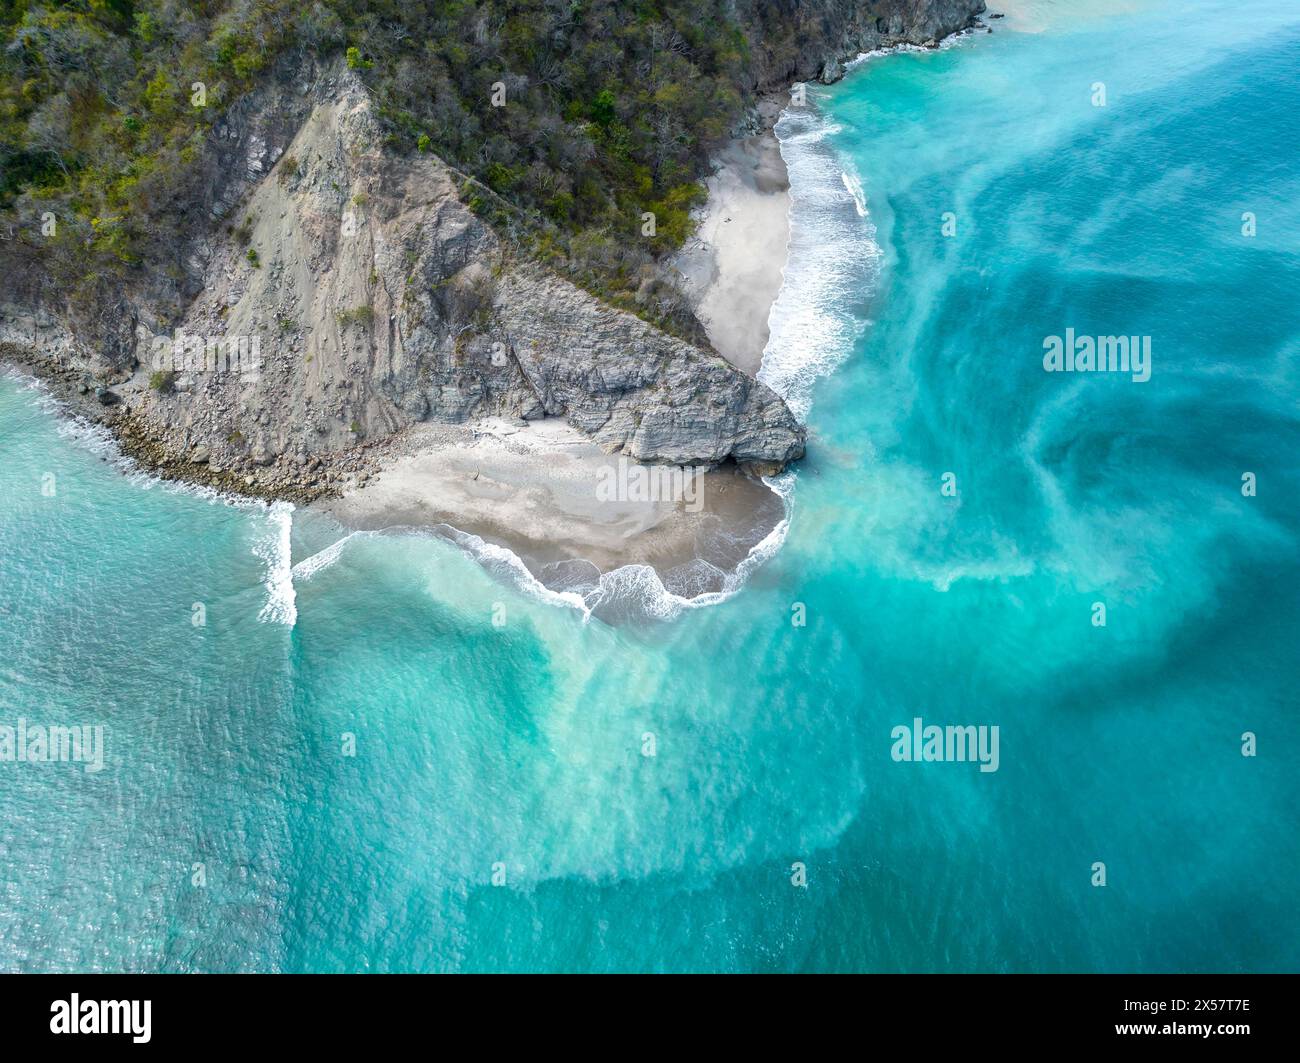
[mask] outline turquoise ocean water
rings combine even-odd
[[[106,766],[0,763],[0,970],[787,970],[961,971],[1294,970],[1300,967],[1300,773],[1300,409],[1300,10],[1291,0],[1095,3],[1020,0],[996,29],[941,49],[871,58],[778,127],[794,184],[793,245],[763,374],[808,416],[810,457],[785,484],[792,510],[785,542],[723,603],[684,609],[635,572],[609,586],[609,598],[668,619],[611,624],[530,592],[500,559],[481,562],[438,538],[352,536],[303,511],[228,503],[163,485],[121,463],[102,436],[63,423],[41,393],[14,376],[0,379],[0,724],[103,724]],[[1043,340],[1066,332],[1150,336],[1152,378],[1043,372]],[[892,761],[891,729],[912,722],[999,726],[1000,767]]]

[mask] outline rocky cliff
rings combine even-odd
[[[737,18],[749,31],[755,88],[760,90],[783,89],[792,82],[814,80],[830,83],[843,76],[844,61],[864,52],[905,44],[924,46],[972,26],[977,16],[986,10],[985,0],[736,0]]]

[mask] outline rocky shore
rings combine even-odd
[[[847,63],[862,53],[903,45],[934,46],[944,38],[972,27],[986,10],[985,0],[811,0],[803,3],[736,0],[736,14],[741,23],[751,28],[750,39],[756,75],[755,88],[761,92],[783,92],[791,83],[814,81],[829,84],[842,79]]]
[[[82,413],[120,435],[125,449],[162,473],[260,496],[305,499],[336,492],[373,469],[387,441],[422,422],[465,423],[491,415],[524,421],[562,416],[604,450],[642,462],[700,465],[733,462],[759,473],[774,472],[803,454],[803,430],[777,395],[709,352],[668,335],[513,253],[474,211],[478,193],[435,158],[396,159],[386,156],[366,92],[354,76],[336,71],[311,87],[315,104],[298,132],[278,153],[248,155],[242,165],[265,171],[224,232],[192,253],[202,260],[204,285],[178,322],[166,323],[145,300],[125,301],[112,330],[131,334],[118,349],[85,344],[69,323],[44,307],[0,303],[0,355],[36,370]],[[265,121],[231,132],[254,146]]]
[[[390,156],[363,82],[341,66],[306,71],[295,83],[272,83],[233,106],[214,128],[215,165],[205,176],[208,214],[177,235],[177,263],[153,265],[90,324],[66,310],[59,289],[34,288],[20,258],[40,248],[0,249],[11,282],[0,295],[0,359],[35,372],[74,415],[106,425],[127,454],[161,476],[259,498],[326,504],[340,519],[360,527],[384,526],[414,512],[509,537],[512,522],[528,524],[531,552],[544,558],[546,529],[613,564],[661,555],[682,563],[700,523],[663,504],[637,514],[584,515],[583,488],[547,486],[545,450],[559,437],[549,425],[569,426],[553,466],[575,483],[616,459],[717,469],[711,495],[737,527],[769,529],[780,516],[760,484],[739,488],[731,476],[775,473],[804,454],[804,430],[779,396],[755,379],[786,252],[786,177],[771,128],[792,81],[836,81],[852,57],[881,46],[930,43],[972,25],[983,0],[828,0],[791,7],[740,0],[737,15],[750,31],[758,106],[719,157],[697,240],[674,263],[704,322],[713,350],[674,338],[519,255],[487,220],[500,206],[490,191],[430,155]],[[466,447],[489,459],[499,490],[486,492],[456,482]],[[528,445],[488,446],[481,424],[510,425]],[[564,523],[591,518],[588,532],[565,537]]]
[[[250,460],[226,465],[212,459],[203,448],[190,448],[181,440],[159,435],[155,426],[142,418],[116,390],[95,383],[87,374],[30,346],[0,343],[0,361],[32,374],[63,407],[67,416],[105,427],[112,433],[122,453],[162,479],[208,487],[228,494],[306,504],[339,496],[350,487],[364,483],[381,468],[393,441],[377,440],[346,450],[312,457],[300,464],[283,456],[262,466]]]

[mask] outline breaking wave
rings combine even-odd
[[[253,551],[265,564],[264,586],[267,592],[267,599],[258,617],[259,621],[294,626],[297,616],[291,544],[294,506],[286,502],[274,502],[268,512],[269,530],[254,543]]]
[[[650,564],[625,565],[602,574],[592,565],[588,575],[573,579],[574,589],[559,589],[542,582],[513,551],[444,524],[438,529],[488,570],[539,601],[576,610],[585,622],[595,617],[605,622],[645,620],[669,621],[689,610],[716,605],[733,596],[756,570],[779,550],[789,529],[788,514],[728,573],[710,566],[722,583],[721,589],[686,597],[667,588],[660,574]],[[572,565],[587,565],[583,562],[568,562]]]
[[[806,422],[816,381],[842,364],[867,325],[866,304],[877,288],[881,257],[875,229],[867,214],[861,183],[844,170],[828,141],[839,128],[813,109],[788,109],[777,123],[776,132],[789,173],[791,237],[782,289],[769,314],[769,339],[758,378],[783,397],[799,419]]]
[[[363,532],[353,532],[342,537],[326,547],[299,562],[292,567],[291,574],[294,580],[304,582],[308,581],[320,572],[336,563],[342,555],[348,543],[358,537],[370,534]]]
[[[860,181],[843,170],[828,141],[840,128],[812,108],[786,111],[774,129],[790,177],[790,240],[782,287],[769,314],[769,336],[758,378],[783,397],[799,419],[806,422],[815,382],[841,365],[868,324],[865,307],[877,285],[881,255]],[[595,618],[607,623],[674,620],[686,611],[720,605],[740,591],[755,571],[779,552],[789,531],[797,472],[789,471],[762,481],[781,498],[784,516],[732,566],[722,567],[702,557],[662,574],[649,564],[625,565],[603,573],[592,563],[577,558],[546,566],[540,577],[512,550],[446,524],[433,528],[434,534],[458,547],[491,574],[538,601],[577,612],[585,623]],[[350,536],[295,566],[290,576],[305,580],[337,561]]]
[[[116,470],[133,486],[143,490],[159,489],[245,510],[261,510],[266,514],[270,528],[254,543],[253,552],[266,566],[264,584],[267,596],[258,620],[294,626],[297,614],[291,562],[292,504],[284,502],[273,503],[224,492],[208,486],[164,479],[141,465],[133,458],[123,453],[117,440],[107,428],[78,414],[53,395],[43,382],[23,371],[5,367],[4,374],[30,395],[36,406],[54,417],[56,434],[71,444],[96,456]]]

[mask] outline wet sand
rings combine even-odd
[[[513,551],[544,584],[555,589],[590,589],[603,574],[628,565],[651,565],[669,590],[686,597],[720,589],[727,576],[785,517],[783,502],[769,487],[729,465],[700,473],[676,492],[640,498],[634,488],[614,497],[600,485],[635,479],[641,467],[605,453],[559,418],[526,423],[494,418],[463,426],[421,424],[396,438],[378,473],[340,498],[317,504],[345,526],[359,531],[448,526]],[[720,153],[696,234],[673,261],[717,351],[750,376],[758,372],[768,337],[768,315],[781,287],[789,240],[788,178],[775,136],[769,131],[730,142]]]
[[[600,574],[625,565],[651,565],[676,593],[719,589],[720,582],[784,517],[783,503],[767,486],[730,465],[693,474],[642,466],[605,453],[558,418],[523,424],[493,418],[468,426],[422,425],[404,436],[382,470],[341,497],[317,505],[345,526],[357,530],[424,528],[445,524],[511,550],[547,585],[558,588],[597,580]],[[644,476],[659,476],[658,489],[646,490]]]

